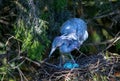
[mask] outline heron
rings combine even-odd
[[[49,55],[50,58],[51,56],[56,49],[59,48],[60,54],[61,52],[60,58],[62,58],[63,53],[64,54],[68,54],[71,58],[74,63],[75,63],[75,61],[72,55],[71,54],[72,51],[76,49],[79,49],[80,47],[87,38],[88,38],[87,25],[84,20],[83,20],[79,18],[72,18],[68,20],[64,23],[63,24],[61,27],[60,34],[61,32],[61,36],[59,36],[55,37],[55,38],[52,43],[52,47]],[[60,67],[61,65],[61,60],[60,61]]]

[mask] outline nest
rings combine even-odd
[[[43,62],[42,61],[41,66],[38,70],[38,72],[36,76],[40,77],[39,78],[39,80],[46,81],[97,81],[95,80],[100,81],[104,81],[102,80],[106,81],[110,80],[115,81],[120,80],[120,73],[119,75],[120,69],[119,71],[120,63],[120,56],[111,56],[107,58],[106,56],[105,58],[103,54],[102,56],[102,52],[101,54],[88,56],[86,57],[81,58],[77,58],[77,62],[80,66],[79,68],[67,69],[60,68],[55,65],[52,64],[47,62]]]

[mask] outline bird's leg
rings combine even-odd
[[[60,56],[60,60],[59,67],[62,67],[62,59],[63,61],[62,57],[62,53]]]
[[[65,57],[64,54],[61,54],[60,56],[60,60],[59,67],[63,67],[61,66],[63,65],[65,61]]]
[[[73,63],[76,63],[72,55],[70,54],[72,53],[69,54],[71,59],[72,59]]]

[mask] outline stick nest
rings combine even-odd
[[[46,62],[42,62],[40,68],[38,70],[38,74],[35,76],[37,76],[43,81],[95,81],[93,80],[98,79],[98,81],[105,80],[105,81],[110,80],[117,81],[115,80],[120,80],[120,73],[119,75],[120,69],[119,70],[120,64],[120,56],[118,55],[112,55],[108,57],[106,57],[101,53],[97,55],[93,55],[81,58],[78,58],[77,62],[80,66],[80,68],[66,69],[60,68],[50,63]]]

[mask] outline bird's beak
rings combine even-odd
[[[56,49],[57,48],[52,48],[50,52],[49,57],[50,58],[53,53]]]

